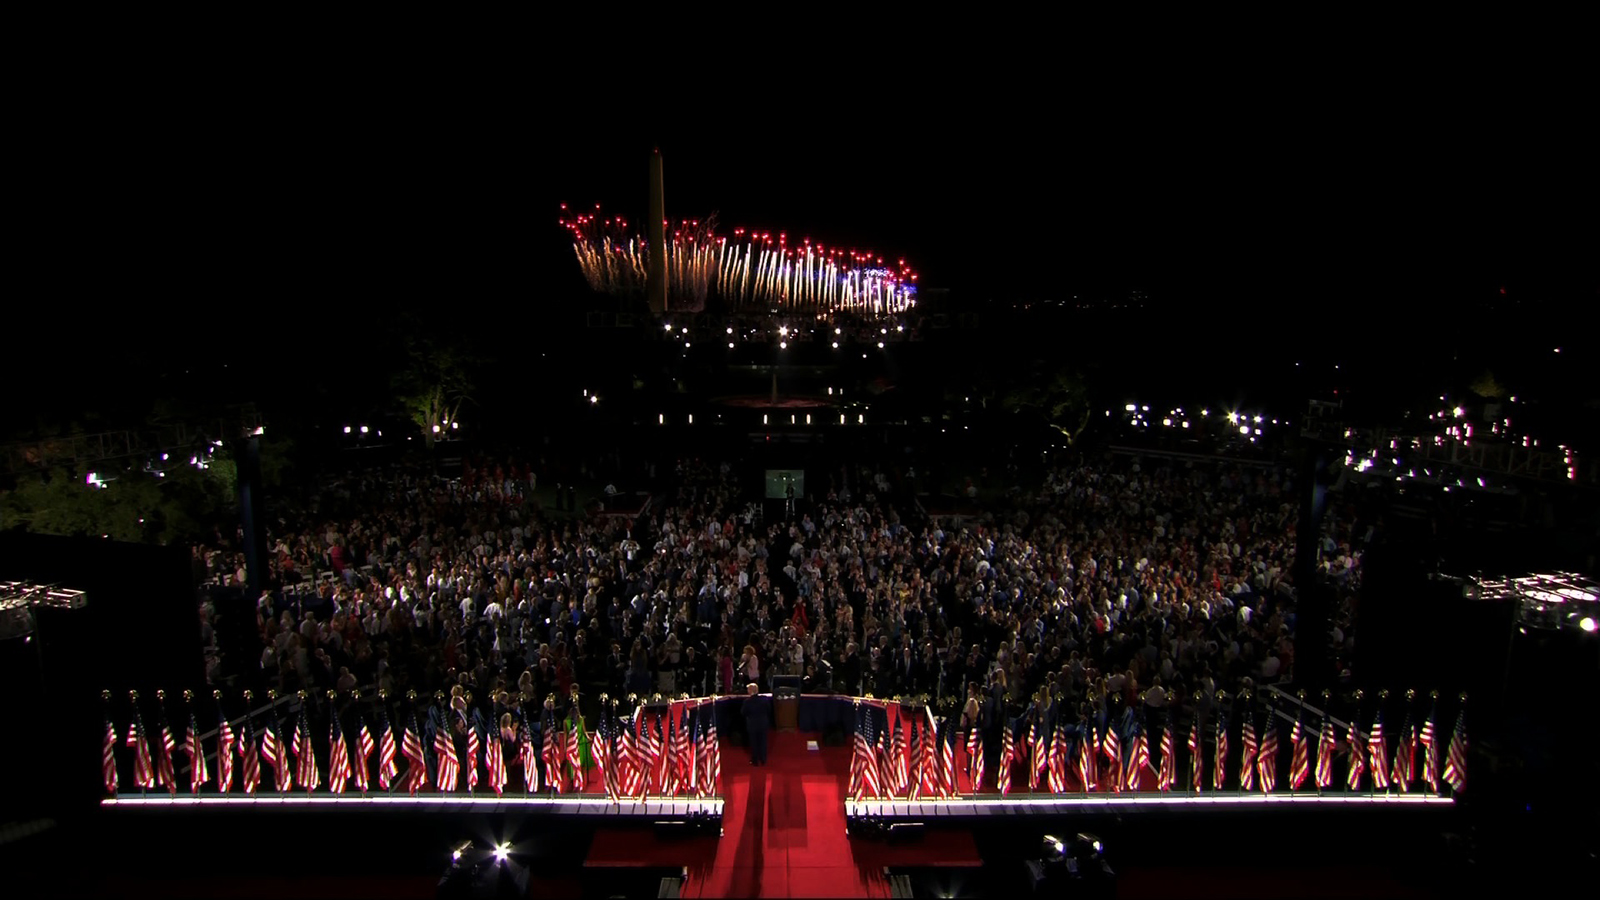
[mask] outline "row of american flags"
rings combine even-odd
[[[551,707],[545,708],[536,730],[524,711],[508,736],[476,710],[469,714],[443,706],[415,706],[394,725],[388,703],[376,703],[370,725],[359,703],[327,710],[326,742],[320,741],[305,699],[285,717],[276,704],[230,721],[218,702],[216,734],[203,734],[191,705],[184,728],[175,728],[162,706],[153,730],[141,712],[136,693],[128,723],[119,731],[107,707],[103,738],[104,791],[114,796],[122,789],[118,753],[131,754],[131,787],[143,791],[165,789],[175,796],[185,780],[190,793],[326,791],[335,794],[373,791],[447,794],[491,789],[498,797],[518,786],[526,793],[604,793],[614,801],[651,796],[709,797],[718,794],[722,756],[710,698],[639,708],[630,715],[600,714],[590,735],[580,717],[559,721]],[[179,756],[187,769],[179,778]]]
[[[1395,742],[1387,735],[1380,710],[1364,735],[1352,722],[1342,729],[1325,713],[1319,727],[1308,724],[1301,709],[1283,741],[1278,716],[1270,709],[1260,718],[1246,712],[1238,726],[1240,749],[1235,757],[1230,739],[1235,725],[1220,714],[1209,730],[1201,715],[1193,716],[1185,733],[1169,720],[1156,738],[1149,734],[1143,713],[1130,707],[1100,723],[1086,716],[1070,726],[1062,715],[1043,727],[1027,717],[1007,723],[1001,730],[999,749],[985,748],[981,732],[974,728],[962,733],[948,717],[936,718],[929,709],[875,701],[857,701],[848,795],[854,799],[932,799],[980,793],[1044,792],[1223,791],[1275,791],[1287,756],[1287,778],[1282,786],[1292,791],[1333,789],[1341,769],[1345,791],[1442,791],[1441,782],[1458,795],[1465,790],[1468,741],[1464,709],[1458,714],[1449,742],[1442,741],[1434,709],[1419,723],[1408,713]],[[1180,733],[1187,751],[1187,765],[1179,766]],[[985,770],[990,757],[997,768],[991,782]],[[1214,735],[1210,754],[1204,745],[1208,730]]]

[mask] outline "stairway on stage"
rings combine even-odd
[[[722,777],[724,802],[723,838],[661,838],[639,828],[608,828],[596,833],[586,864],[591,867],[685,867],[690,871],[681,895],[685,897],[889,897],[889,885],[881,873],[884,866],[981,865],[971,833],[929,830],[922,842],[891,846],[880,841],[854,840],[847,836],[844,805],[851,751],[850,746],[808,749],[807,741],[819,741],[819,736],[788,732],[773,732],[767,766],[751,767],[745,747],[724,746]]]

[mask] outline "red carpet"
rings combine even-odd
[[[849,747],[806,748],[818,736],[798,733],[772,733],[768,766],[752,768],[745,748],[724,745],[722,791],[725,801],[722,838],[663,839],[634,827],[597,831],[585,865],[611,867],[686,867],[689,875],[683,889],[683,897],[825,897],[830,898],[889,897],[889,887],[881,872],[885,866],[925,865],[974,866],[982,865],[970,832],[930,831],[916,844],[889,845],[881,841],[852,840],[847,836],[844,803],[851,751]]]
[[[857,860],[847,834],[843,803],[851,748],[820,746],[815,752],[807,749],[807,740],[817,740],[815,735],[772,733],[769,760],[765,767],[751,767],[744,749],[728,746],[723,768],[724,835],[711,866],[692,870],[683,897],[889,897],[888,886],[879,869]]]

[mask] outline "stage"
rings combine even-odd
[[[1222,792],[1211,794],[1148,793],[1004,796],[989,794],[974,797],[912,801],[903,799],[846,801],[846,817],[891,820],[909,819],[935,821],[969,820],[976,827],[993,818],[1048,817],[1104,813],[1173,812],[1186,809],[1199,812],[1209,809],[1240,809],[1258,811],[1285,809],[1375,807],[1408,808],[1454,805],[1452,798],[1421,794],[1273,794]]]
[[[446,813],[515,813],[523,815],[575,815],[617,819],[653,820],[697,816],[722,817],[723,798],[659,798],[614,802],[602,796],[554,797],[403,795],[282,795],[273,793],[252,795],[180,795],[153,794],[142,796],[125,794],[103,800],[102,807],[113,808],[232,809],[345,811],[404,810]]]
[[[1450,819],[1455,800],[1426,793],[1207,792],[1027,793],[970,792],[963,741],[957,743],[957,797],[933,799],[848,799],[853,743],[823,740],[848,732],[857,715],[853,698],[806,696],[799,703],[800,730],[771,733],[769,765],[754,767],[737,737],[741,697],[712,705],[723,736],[718,797],[652,797],[614,802],[600,793],[537,794],[344,793],[212,793],[124,792],[100,802],[100,819],[110,832],[191,833],[195,846],[207,846],[246,827],[276,834],[286,828],[345,835],[399,827],[418,845],[408,852],[386,844],[376,854],[401,853],[418,871],[411,889],[421,890],[423,869],[442,865],[449,844],[467,834],[482,842],[509,841],[513,860],[533,871],[539,896],[630,896],[674,889],[682,897],[891,897],[914,876],[924,897],[1014,892],[1019,854],[1036,853],[1041,835],[1095,832],[1120,849],[1161,845],[1174,828],[1189,833],[1196,848],[1245,832],[1264,842],[1281,835],[1390,833],[1397,844]],[[1164,865],[1179,863],[1171,849],[1159,855]],[[967,887],[931,888],[936,882]]]

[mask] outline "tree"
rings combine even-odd
[[[469,372],[475,362],[460,347],[442,345],[426,339],[415,339],[409,344],[407,365],[396,377],[395,382],[398,398],[410,420],[420,429],[427,447],[431,450],[436,439],[456,423],[463,403],[469,402],[472,383]]]
[[[1000,393],[1002,408],[1015,415],[1035,418],[1066,439],[1070,447],[1080,437],[1090,421],[1090,398],[1084,378],[1080,373],[1066,368],[1041,363],[1035,365],[1032,376],[1012,381]]]
[[[1492,371],[1485,369],[1469,386],[1474,394],[1485,399],[1498,399],[1506,396],[1507,391],[1496,379]]]
[[[228,482],[231,465],[208,464],[205,470],[191,465],[178,465],[162,474],[137,470],[124,472],[96,484],[63,468],[21,477],[15,489],[0,497],[0,528],[19,528],[36,533],[70,536],[105,537],[119,541],[167,544],[192,539],[204,533],[211,523],[230,515],[235,505]]]

